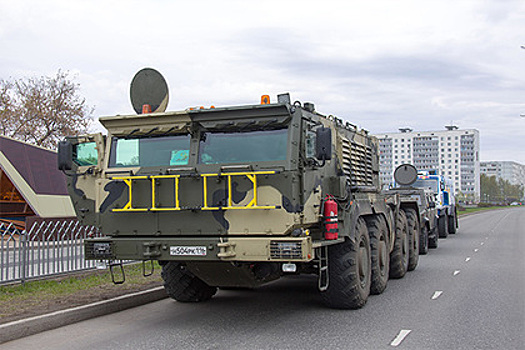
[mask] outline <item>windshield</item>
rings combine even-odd
[[[205,132],[201,138],[199,157],[199,163],[204,164],[235,163],[265,161],[279,161],[286,160],[287,150],[287,129],[281,129],[277,130],[258,131],[240,132]]]
[[[190,135],[179,135],[175,136],[171,136],[144,138],[128,139],[120,139],[116,137],[112,138],[112,143],[109,164],[110,167],[148,166],[170,166],[187,165],[189,160],[190,139]]]
[[[418,188],[420,188],[434,192],[439,192],[438,185],[438,180],[436,179],[419,179],[411,186]]]

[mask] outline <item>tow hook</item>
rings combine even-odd
[[[160,247],[160,243],[154,242],[146,242],[142,244],[144,248],[143,255],[143,256],[147,258],[151,258],[161,256]]]
[[[216,255],[220,258],[229,258],[234,257],[236,256],[235,249],[236,243],[230,242],[222,242],[217,244],[218,248],[219,246],[220,252]]]

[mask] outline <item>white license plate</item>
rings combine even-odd
[[[170,255],[175,256],[206,256],[207,250],[208,249],[204,246],[170,246]]]

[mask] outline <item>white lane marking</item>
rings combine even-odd
[[[460,270],[455,270],[453,274],[455,276],[459,274],[460,274]]]
[[[411,331],[412,330],[401,330],[398,334],[390,344],[391,346],[396,347],[401,344],[401,343],[405,338]]]
[[[431,298],[432,300],[436,300],[443,292],[444,291],[435,291],[435,292]]]
[[[476,248],[475,250],[474,248],[474,252],[478,252],[480,250]]]
[[[467,262],[472,258],[468,257],[464,260]]]
[[[484,245],[484,242],[481,242],[480,245]]]

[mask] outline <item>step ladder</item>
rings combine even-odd
[[[329,285],[328,256],[328,246],[323,246],[319,248],[319,261],[318,265],[319,269],[318,280],[318,287],[319,291],[323,292],[327,290]]]

